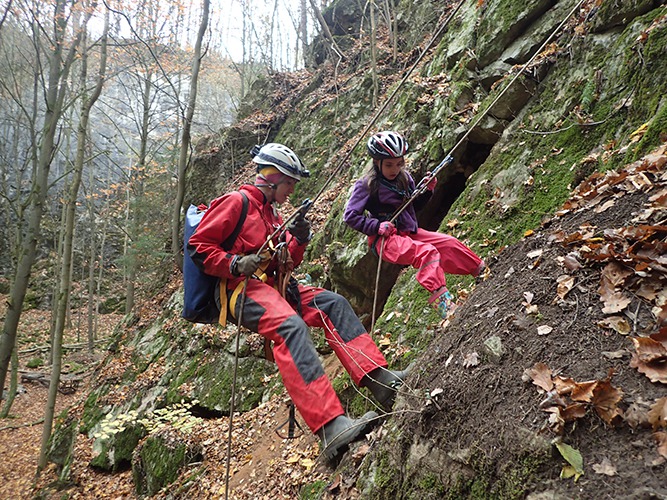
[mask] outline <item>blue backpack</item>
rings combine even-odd
[[[191,204],[186,213],[184,228],[184,255],[183,266],[184,304],[182,317],[188,321],[195,323],[213,324],[218,322],[220,312],[215,300],[215,289],[218,284],[219,278],[206,274],[194,263],[188,250],[189,239],[196,230],[202,218],[208,209],[203,209]],[[243,200],[242,211],[234,231],[222,244],[222,248],[228,251],[231,249],[239,234],[246,217],[248,208],[248,199],[246,194],[241,192]]]

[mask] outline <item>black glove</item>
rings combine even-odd
[[[300,244],[304,244],[311,240],[311,225],[309,221],[303,217],[299,217],[292,222],[287,228],[291,235],[296,238],[297,242]]]
[[[232,273],[236,276],[244,275],[247,276],[252,276],[259,266],[263,260],[261,256],[254,254],[242,256],[236,258],[233,262],[231,268]]]

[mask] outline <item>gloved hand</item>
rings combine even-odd
[[[311,240],[311,225],[309,221],[303,217],[298,217],[287,228],[291,235],[296,238],[297,242],[300,244],[304,244]]]
[[[251,254],[249,255],[241,256],[234,260],[232,264],[232,273],[236,276],[244,275],[245,276],[252,276],[256,270],[257,270],[263,259],[260,255]]]
[[[378,235],[383,236],[390,236],[396,233],[396,228],[393,223],[392,223],[388,221],[384,221],[380,223],[378,230]]]
[[[428,179],[427,181],[426,188],[431,191],[434,191],[435,188],[437,183],[437,177],[432,174],[431,172],[427,172],[426,176],[424,176]]]

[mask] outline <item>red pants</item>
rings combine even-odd
[[[357,386],[366,374],[378,367],[387,367],[387,362],[363,326],[346,299],[336,293],[320,288],[299,285],[302,317],[295,313],[295,309],[271,285],[252,278],[247,284],[246,295],[241,325],[274,342],[273,355],[288,393],[308,426],[314,433],[334,418],[345,413],[339,399],[325,373],[307,327],[322,327],[327,341]],[[235,309],[236,318],[240,314],[241,301],[239,296]]]
[[[416,234],[395,234],[389,237],[369,236],[369,243],[376,250],[379,256],[382,247],[382,260],[401,265],[409,265],[417,269],[416,280],[427,290],[432,292],[446,285],[445,273],[463,275],[469,274],[474,276],[478,274],[482,259],[469,248],[454,237],[441,233],[429,231],[419,228]]]

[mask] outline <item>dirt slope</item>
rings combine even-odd
[[[546,492],[550,498],[665,498],[667,494],[667,273],[667,195],[665,147],[619,173],[597,175],[582,184],[558,215],[490,262],[491,275],[478,286],[426,354],[403,399],[401,416],[395,417],[399,438],[377,448],[376,464],[385,452],[390,458],[389,469],[397,472],[381,493],[373,492],[372,498],[429,498],[474,496],[476,482],[498,498],[515,498]],[[438,477],[445,490],[416,492],[430,474]],[[414,451],[421,445],[430,451],[425,457]],[[576,463],[569,467],[565,457]],[[579,452],[583,465],[575,460]]]

